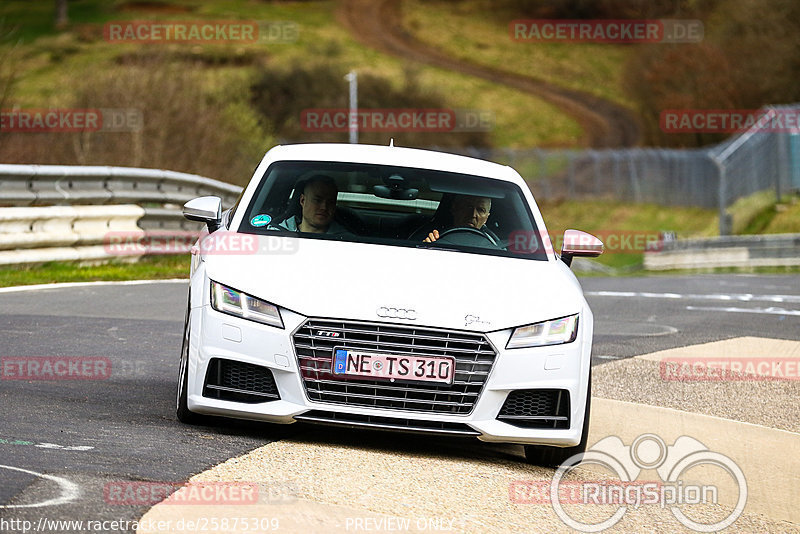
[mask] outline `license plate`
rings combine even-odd
[[[332,372],[337,375],[360,376],[393,380],[437,382],[451,384],[453,380],[455,363],[453,358],[447,357],[400,355],[368,352],[336,348],[334,354]]]

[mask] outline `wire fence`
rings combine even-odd
[[[694,206],[718,209],[720,214],[720,235],[731,234],[731,219],[726,210],[737,200],[763,190],[774,190],[777,198],[791,190],[800,190],[800,135],[796,129],[770,130],[756,125],[716,146],[700,149],[644,149],[640,148],[593,150],[517,149],[465,149],[459,153],[510,165],[524,177],[536,197],[545,200],[572,199],[604,199],[638,203],[642,202],[670,206]],[[763,108],[759,116],[768,119],[778,113],[800,115],[800,105]]]

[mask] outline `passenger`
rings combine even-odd
[[[486,227],[486,223],[490,214],[491,206],[491,198],[463,195],[458,195],[454,199],[451,205],[450,212],[452,216],[452,225],[449,229],[461,227],[470,227],[480,230],[488,235],[495,241],[497,240]],[[438,229],[433,229],[423,241],[429,243],[434,242],[439,239],[440,235]]]
[[[279,224],[280,227],[291,231],[310,233],[342,234],[347,233],[346,229],[334,220],[338,191],[335,181],[331,177],[319,174],[308,179],[299,198],[301,212],[298,216],[290,217]]]

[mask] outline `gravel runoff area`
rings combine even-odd
[[[457,444],[445,443],[435,446],[418,438],[384,437],[360,432],[350,433],[334,431],[291,440],[272,443],[239,458],[232,459],[193,478],[192,482],[257,481],[263,490],[258,513],[266,517],[277,517],[288,527],[281,532],[455,532],[478,533],[539,532],[573,532],[559,518],[547,502],[532,503],[546,494],[555,471],[524,464],[518,458],[490,452],[487,456],[480,456],[480,448],[469,447],[469,453],[460,452]],[[643,505],[637,510],[631,507],[609,532],[693,532],[679,523],[669,510],[658,505]],[[800,532],[800,526],[744,513],[726,532]],[[618,507],[585,504],[563,506],[574,519],[587,522],[601,521],[611,516]],[[693,519],[711,523],[727,517],[730,508],[721,506],[682,508]],[[609,477],[606,473],[580,468],[573,478],[587,480],[603,480]],[[220,507],[210,507],[209,513],[220,514]]]
[[[523,464],[520,446],[481,443],[473,440],[310,427],[288,439],[271,443],[238,458],[233,458],[192,478],[191,483],[247,482],[259,485],[259,504],[244,507],[156,505],[144,518],[258,515],[279,520],[279,532],[571,532],[547,501],[547,491],[555,470]],[[695,352],[650,355],[607,363],[593,368],[594,396],[691,411],[798,432],[797,398],[799,381],[678,382],[662,380],[658,360],[668,356],[700,354],[737,355],[728,342],[699,345]],[[607,532],[690,532],[667,509],[655,504],[628,508],[622,520]],[[800,532],[800,525],[745,512],[725,532]],[[576,519],[587,522],[602,521],[619,509],[615,506],[565,504],[564,508]],[[723,505],[681,506],[686,515],[700,522],[716,522],[727,516],[730,508]],[[770,344],[770,340],[748,339],[744,351],[753,356],[753,347],[761,347],[765,355],[799,356],[800,345]],[[592,465],[574,470],[573,479],[603,481],[609,475]],[[141,534],[160,531],[140,529]]]
[[[662,351],[642,356],[610,362],[593,368],[593,395],[599,397],[664,407],[739,421],[800,433],[800,382],[797,378],[800,361],[800,342],[757,338],[736,338],[727,340]],[[696,363],[721,361],[725,359],[751,359],[758,361],[783,360],[783,372],[793,373],[794,379],[756,379],[750,375],[732,375],[733,380],[687,380],[686,373],[673,372],[661,361]],[[786,360],[794,360],[794,367],[785,367]]]

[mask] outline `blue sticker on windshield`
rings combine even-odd
[[[250,222],[251,226],[256,227],[260,227],[268,225],[272,219],[271,215],[263,214],[259,215],[253,217]]]

